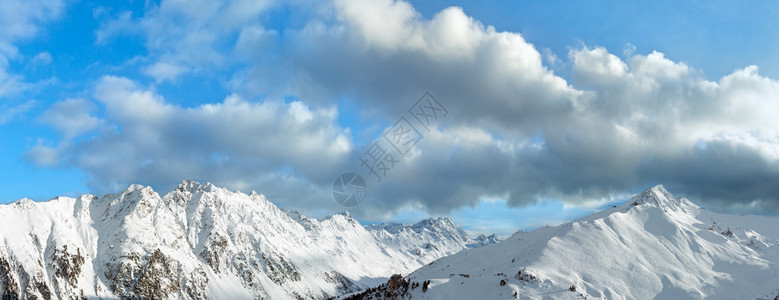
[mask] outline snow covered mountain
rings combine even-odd
[[[438,258],[452,254],[464,248],[474,248],[496,243],[500,241],[495,234],[489,236],[481,235],[472,239],[450,219],[446,218],[441,218],[435,219],[429,218],[421,221],[411,226],[396,223],[365,226],[382,244],[391,246],[396,249],[404,250],[415,255],[426,259],[433,258]]]
[[[675,198],[661,186],[655,186],[634,197],[623,204],[589,216],[554,227],[547,227],[528,232],[519,232],[497,244],[463,251],[440,259],[404,277],[394,276],[387,283],[352,297],[361,298],[430,299],[701,299],[779,299],[779,217],[725,215],[706,211],[686,199]]]
[[[87,194],[76,198],[59,197],[47,202],[35,202],[25,199],[0,207],[0,299],[35,299],[100,297],[104,298],[189,299],[215,298],[224,299],[268,298],[277,299],[321,299],[356,291],[386,281],[388,274],[406,274],[440,257],[497,241],[484,237],[471,239],[449,219],[428,219],[411,226],[397,224],[363,227],[346,213],[319,220],[306,217],[297,212],[281,210],[259,194],[234,192],[209,184],[186,181],[162,198],[149,187],[134,185],[119,194],[110,194],[100,198]]]

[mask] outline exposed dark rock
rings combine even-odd
[[[337,284],[337,288],[338,294],[344,294],[353,293],[362,290],[362,289],[358,284],[347,278],[338,272],[334,271],[324,272],[324,277],[325,281],[335,284]]]
[[[82,267],[85,261],[85,259],[81,252],[80,248],[77,248],[75,254],[69,253],[67,245],[63,245],[62,251],[55,248],[52,254],[50,264],[54,271],[55,276],[64,280],[74,288],[77,284],[79,275],[80,275]]]
[[[220,257],[224,256],[225,254],[228,243],[228,241],[226,237],[218,235],[211,235],[209,240],[203,250],[200,254],[200,256],[216,273],[220,273]]]
[[[28,277],[27,287],[25,288],[25,292],[27,296],[24,298],[31,299],[38,299],[38,294],[45,300],[52,300],[52,295],[51,291],[49,287],[42,278],[45,276],[41,273],[35,275],[37,276]]]
[[[18,284],[12,275],[10,262],[4,257],[0,255],[0,296],[2,296],[2,300],[12,300],[19,299],[20,295],[20,290]]]
[[[179,291],[181,279],[179,277],[178,263],[164,255],[160,249],[156,249],[154,252],[143,259],[137,254],[131,254],[125,257],[121,263],[107,264],[105,275],[107,279],[111,282],[110,287],[113,292],[121,297],[153,299],[161,299],[166,298],[170,294]]]
[[[207,297],[206,292],[205,292],[209,281],[206,273],[202,268],[198,268],[198,269],[190,273],[188,277],[183,281],[182,286],[182,291],[191,299],[206,299]]]
[[[283,284],[286,280],[299,281],[301,280],[300,274],[296,267],[292,264],[288,262],[280,255],[273,253],[267,255],[263,252],[262,257],[264,262],[263,267],[265,274],[278,284]]]

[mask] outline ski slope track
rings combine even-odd
[[[46,202],[36,202],[26,199],[0,206],[0,299],[70,299],[74,298],[197,299],[322,299],[360,291],[385,281],[393,274],[406,274],[434,260],[460,251],[496,242],[495,236],[472,239],[447,218],[427,219],[413,225],[389,224],[364,226],[344,212],[321,220],[307,217],[295,211],[283,211],[257,193],[246,194],[186,180],[178,188],[162,197],[149,187],[134,185],[120,193],[102,196],[84,195],[77,198],[59,197]]]
[[[701,208],[684,198],[676,198],[660,186],[654,186],[620,205],[555,227],[546,227],[528,232],[519,232],[497,244],[466,250],[440,259],[404,277],[395,277],[382,285],[359,294],[352,294],[350,298],[375,299],[393,297],[397,299],[768,299],[779,299],[779,217],[739,216],[714,213]]]

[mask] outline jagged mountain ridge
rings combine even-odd
[[[684,198],[676,198],[660,185],[646,190],[620,205],[558,226],[541,228],[528,232],[519,232],[497,244],[475,249],[468,249],[440,259],[413,272],[404,278],[396,277],[381,286],[353,296],[360,299],[381,299],[389,297],[396,299],[693,299],[779,299],[779,218],[762,216],[738,216],[714,213],[701,208]]]
[[[375,225],[370,225],[364,226],[370,231],[384,244],[393,246],[400,249],[404,249],[418,256],[427,257],[442,257],[448,255],[452,251],[449,249],[458,249],[464,245],[467,248],[475,248],[495,243],[499,241],[497,235],[493,234],[489,236],[481,235],[475,238],[470,238],[465,231],[458,227],[451,219],[439,217],[435,219],[431,218],[422,220],[415,224],[409,226],[399,223],[394,223]]]
[[[281,210],[258,193],[244,194],[217,187],[212,184],[186,181],[162,198],[149,187],[133,185],[121,193],[102,196],[84,195],[77,198],[59,197],[46,202],[36,202],[26,199],[0,206],[0,298],[41,299],[91,297],[114,298],[182,298],[186,299],[223,298],[321,299],[359,290],[385,279],[388,274],[409,272],[444,255],[450,255],[468,247],[490,243],[482,239],[471,239],[458,227],[434,227],[439,223],[454,224],[448,219],[431,219],[403,228],[416,228],[412,233],[405,229],[395,233],[366,228],[346,213],[318,220],[293,211]]]

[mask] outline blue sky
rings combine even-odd
[[[639,2],[579,1],[356,1],[137,1],[110,3],[99,1],[11,1],[0,6],[0,181],[0,204],[26,197],[41,201],[60,195],[117,193],[132,183],[146,184],[163,194],[185,179],[208,181],[229,188],[263,193],[278,205],[321,217],[342,210],[328,195],[332,180],[343,172],[356,172],[371,178],[358,159],[425,92],[431,92],[450,112],[379,182],[369,180],[369,197],[350,212],[364,222],[413,222],[422,217],[448,215],[471,231],[503,233],[565,221],[622,200],[656,183],[713,210],[776,215],[779,209],[779,129],[774,119],[779,111],[779,31],[776,2],[686,1]]]

